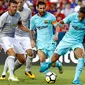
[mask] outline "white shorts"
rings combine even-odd
[[[17,42],[18,40],[25,52],[27,51],[25,50],[32,49],[30,39],[29,37],[22,37],[15,35],[15,40],[16,38]]]
[[[16,53],[21,54],[25,54],[25,52],[20,44],[15,38],[9,37],[2,37],[1,40],[1,45],[5,52],[9,49],[12,48],[13,48]]]

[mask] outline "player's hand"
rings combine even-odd
[[[55,34],[54,37],[54,41],[58,40],[58,34]]]
[[[65,29],[65,25],[63,23],[62,28],[63,29]]]
[[[31,44],[32,48],[36,46],[35,41],[33,40],[31,40]]]

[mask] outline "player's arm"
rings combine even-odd
[[[2,14],[0,17],[0,28],[1,30],[4,26],[8,15],[6,14]]]
[[[60,27],[58,26],[54,26],[55,30],[54,41],[58,40],[58,35],[60,31]]]
[[[19,21],[18,24],[18,28],[24,31],[29,32],[31,31],[23,25],[21,21]]]
[[[63,28],[64,28],[64,24],[68,24],[72,21],[75,16],[74,12],[73,14],[71,14],[59,22],[57,22],[55,21],[51,23],[55,26],[54,27],[60,26],[58,27]]]
[[[56,29],[58,27],[57,31],[59,32],[60,29],[58,28],[64,28],[64,21],[63,20],[59,21],[61,22],[53,21],[52,24]]]
[[[35,34],[33,30],[31,30],[30,33],[31,44],[32,48],[35,47],[36,43],[35,45]]]
[[[35,37],[34,28],[36,27],[34,22],[36,22],[33,20],[36,20],[32,17],[30,20],[30,29],[31,33],[30,31],[31,44],[32,47],[35,47]]]
[[[75,13],[73,13],[69,15],[65,18],[59,22],[54,21],[51,23],[55,26],[54,27],[58,26],[62,28],[64,28],[64,24],[68,24],[74,19],[75,15]]]
[[[30,36],[31,40],[35,40],[34,33],[34,31],[32,29],[30,32]]]
[[[58,35],[60,31],[60,28],[63,26],[64,22],[62,20],[61,22],[53,21],[52,24],[54,26],[55,30],[54,41],[58,40]]]

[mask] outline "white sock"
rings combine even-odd
[[[10,74],[9,78],[10,77],[14,77],[13,70],[14,72],[14,63],[15,57],[13,56],[8,56],[8,67]]]
[[[4,68],[2,75],[6,75],[8,68],[8,56],[5,61]]]
[[[26,63],[26,67],[25,71],[27,72],[30,71],[31,63],[32,65],[32,60],[33,58],[29,56],[27,56]]]
[[[21,67],[23,64],[18,61],[20,60],[16,60],[14,63],[14,71]]]

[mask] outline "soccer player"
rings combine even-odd
[[[36,45],[38,49],[38,55],[40,58],[40,64],[41,66],[45,66],[46,62],[45,60],[48,56],[51,60],[51,56],[52,56],[56,46],[57,34],[58,34],[57,32],[54,36],[53,33],[53,25],[49,22],[51,21],[55,21],[56,19],[54,15],[48,12],[46,12],[46,6],[45,2],[41,1],[38,1],[37,6],[38,13],[31,18],[30,23],[31,37],[32,41],[31,39],[32,46],[35,46],[34,36],[33,33],[32,33],[35,28],[36,28],[37,37],[36,38]],[[62,68],[62,64],[58,61],[52,66],[57,66],[59,70],[60,74],[61,73],[63,72]],[[46,70],[45,73],[49,72],[49,70]],[[41,68],[40,71],[41,73]]]
[[[15,37],[19,42],[22,46],[22,47],[25,51],[27,53],[26,66],[26,70],[25,74],[31,78],[35,78],[35,77],[34,73],[33,75],[30,69],[32,62],[33,54],[30,40],[30,34],[27,33],[29,32],[26,32],[17,28],[15,30]],[[24,1],[22,0],[16,0],[18,4],[17,7],[18,11],[16,11],[20,14],[22,22],[25,27],[29,28],[30,23],[30,19],[32,15],[32,13],[30,9],[23,8]],[[14,70],[19,69],[17,68],[21,67],[22,64],[17,61],[19,60],[16,60]],[[18,57],[18,54],[17,55]]]
[[[21,17],[20,17],[19,13],[16,12],[17,8],[17,2],[14,0],[10,0],[8,8],[9,10],[0,16],[0,28],[1,30],[0,35],[1,45],[4,50],[8,56],[6,60],[5,64],[8,68],[10,73],[10,75],[8,79],[9,80],[13,81],[17,81],[19,80],[15,77],[14,76],[13,72],[14,68],[14,62],[16,54],[17,53],[22,55],[23,56],[17,57],[20,63],[24,63],[26,61],[24,57],[24,53],[25,53],[20,44],[14,37],[15,28],[18,26],[18,28],[23,30],[27,32],[30,32],[30,30],[23,26],[21,21]],[[5,73],[4,74],[5,76]]]
[[[85,32],[85,6],[84,6],[82,7],[81,7],[78,13],[75,13],[71,14],[67,17],[63,19],[64,20],[59,22],[61,23],[55,23],[55,26],[60,26],[60,27],[67,23],[71,24],[70,25],[69,29],[63,38],[58,45],[52,57],[51,62],[45,65],[45,67],[41,67],[42,71],[42,72],[51,67],[52,63],[56,62],[56,60],[58,60],[60,56],[65,54],[69,49],[73,49],[74,52],[76,57],[78,58],[78,63],[76,67],[76,70],[74,79],[72,83],[75,84],[80,84],[82,83],[79,79],[82,72],[82,70],[84,66],[84,48],[82,43]]]
[[[29,32],[22,31],[24,30],[18,29],[16,26],[15,33],[15,38],[18,42],[19,40],[19,44],[20,43],[22,47],[25,51],[29,57],[26,58],[26,70],[25,74],[29,76],[29,77],[33,79],[34,77],[35,79],[35,75],[33,74],[32,73],[30,70],[31,65],[32,61],[32,57],[30,57],[34,54],[32,54],[32,50],[30,41],[30,37],[28,33]],[[32,13],[31,15],[31,10],[29,9],[24,9],[23,6],[23,0],[17,0],[17,8],[18,10],[17,11],[20,15],[21,16],[21,20],[24,26],[28,28],[29,26],[29,21],[31,17]],[[20,60],[17,59],[14,65],[14,71],[22,66],[23,64],[18,61]],[[7,76],[3,74],[7,71],[7,68],[5,66],[7,65],[4,65],[5,70],[4,68],[1,78],[1,79],[5,79],[4,75],[5,76]],[[21,56],[21,54],[17,54],[17,57]],[[25,12],[25,16],[24,14]]]

